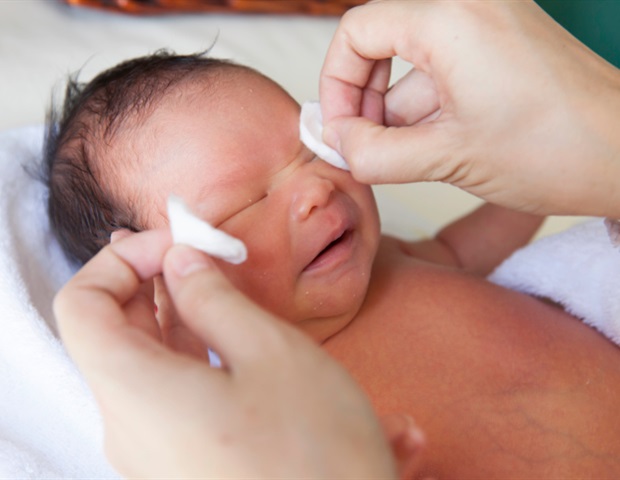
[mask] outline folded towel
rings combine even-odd
[[[50,233],[46,212],[46,188],[30,174],[39,162],[43,135],[41,126],[0,133],[0,312],[0,458],[0,478],[22,479],[31,478],[119,478],[103,455],[101,423],[96,405],[86,385],[58,339],[51,309],[53,295],[74,271]]]
[[[616,343],[620,345],[620,249],[613,246],[603,220],[592,220],[576,226],[564,232],[540,240],[516,252],[493,272],[489,278],[493,282],[531,295],[548,298],[563,306],[566,310],[601,332]]]

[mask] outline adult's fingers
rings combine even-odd
[[[391,59],[386,59],[375,62],[367,84],[362,93],[362,98],[361,102],[360,115],[373,121],[380,124],[384,124],[384,96],[388,90],[391,70]]]
[[[441,106],[438,92],[432,77],[426,73],[414,68],[392,86],[385,96],[385,125],[392,126],[408,126],[439,115]]]
[[[54,311],[63,341],[78,364],[87,366],[86,370],[90,371],[92,365],[96,371],[101,359],[108,355],[108,349],[115,345],[116,328],[130,328],[140,332],[142,336],[150,336],[150,332],[145,333],[140,327],[150,329],[141,324],[148,321],[155,322],[151,299],[146,295],[139,293],[142,283],[160,272],[164,255],[171,243],[170,233],[164,230],[157,230],[134,235],[107,246],[82,268],[63,288],[54,300]],[[131,317],[137,315],[149,316],[133,323]]]
[[[141,283],[139,290],[134,297],[125,306],[126,317],[128,321],[157,339],[161,341],[161,331],[157,324],[153,319],[152,311],[154,307],[154,284],[151,279]],[[114,243],[137,233],[125,228],[113,231],[109,242]]]
[[[467,145],[457,145],[457,139],[463,137],[454,134],[453,129],[456,123],[443,121],[444,113],[441,118],[428,123],[421,123],[407,127],[386,127],[360,117],[338,117],[325,126],[323,138],[337,138],[337,148],[349,164],[352,174],[358,181],[369,184],[392,183],[403,183],[419,181],[449,181],[459,178],[458,165],[462,165],[462,155],[467,155]]]
[[[77,288],[94,290],[98,292],[103,292],[122,305],[133,296],[143,283],[161,272],[164,254],[171,245],[172,241],[168,228],[142,232],[125,237],[108,245],[81,268],[66,285],[72,288],[67,289],[59,296],[58,301],[62,301],[66,295],[73,296]]]
[[[279,321],[251,301],[234,287],[209,258],[204,254],[187,246],[179,245],[170,249],[164,261],[164,277],[179,316],[203,342],[218,353],[224,363],[233,371],[238,367],[251,363],[276,346],[285,330],[292,334],[292,329],[286,325],[276,326]]]
[[[180,352],[201,360],[206,360],[208,356],[205,345],[180,319],[173,302],[166,287],[165,282],[162,276],[158,276],[154,278],[155,292],[155,296],[157,304],[157,319],[161,332],[163,342],[170,348],[175,351]]]
[[[368,3],[352,9],[343,16],[330,45],[321,71],[319,87],[323,118],[326,123],[337,116],[359,116],[363,93],[369,82],[376,61],[392,58],[397,55],[414,64],[419,68],[426,64],[426,50],[416,40],[422,35],[420,31],[424,25],[425,2],[388,2]]]

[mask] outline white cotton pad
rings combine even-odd
[[[306,102],[302,105],[300,119],[300,139],[308,148],[320,158],[332,165],[340,169],[349,170],[349,167],[343,157],[336,151],[322,141],[323,126],[321,110],[319,102]]]
[[[242,241],[229,235],[222,231],[213,227],[193,214],[180,197],[171,194],[168,199],[168,218],[174,244],[185,244],[233,264],[243,263],[247,258],[247,249]]]

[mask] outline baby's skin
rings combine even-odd
[[[528,296],[502,288],[464,271],[427,262],[404,252],[402,243],[394,239],[384,238],[379,249],[368,294],[360,312],[346,328],[325,342],[324,347],[347,368],[368,393],[378,413],[408,412],[426,433],[428,445],[422,452],[420,476],[468,479],[515,478],[524,479],[617,478],[620,473],[620,420],[617,404],[620,393],[620,350],[601,335],[558,308]]]
[[[166,202],[170,193],[182,196],[192,211],[216,227],[246,242],[249,258],[242,265],[218,264],[231,281],[253,300],[306,332],[345,366],[367,392],[379,414],[405,413],[414,418],[426,435],[428,446],[422,451],[420,474],[440,479],[618,478],[620,471],[620,417],[616,401],[620,396],[620,350],[605,338],[552,304],[488,283],[483,277],[517,248],[529,241],[542,219],[487,204],[444,229],[433,240],[411,243],[381,236],[378,215],[370,187],[355,181],[351,175],[315,158],[299,141],[299,105],[278,86],[265,77],[234,69],[206,84],[186,82],[155,108],[154,112],[99,156],[105,160],[124,163],[124,174],[111,177],[109,189],[137,208],[136,219],[146,229],[167,226]]]

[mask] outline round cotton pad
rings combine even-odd
[[[230,263],[237,264],[243,263],[247,257],[247,250],[243,242],[212,226],[208,223],[195,216],[178,196],[170,195],[168,199],[168,217],[174,244],[185,244],[202,251],[210,255],[224,260]]]
[[[306,102],[302,105],[300,119],[300,139],[307,147],[321,159],[334,166],[345,170],[349,170],[347,163],[339,153],[324,143],[322,139],[323,125],[322,120],[322,116],[319,102]]]

